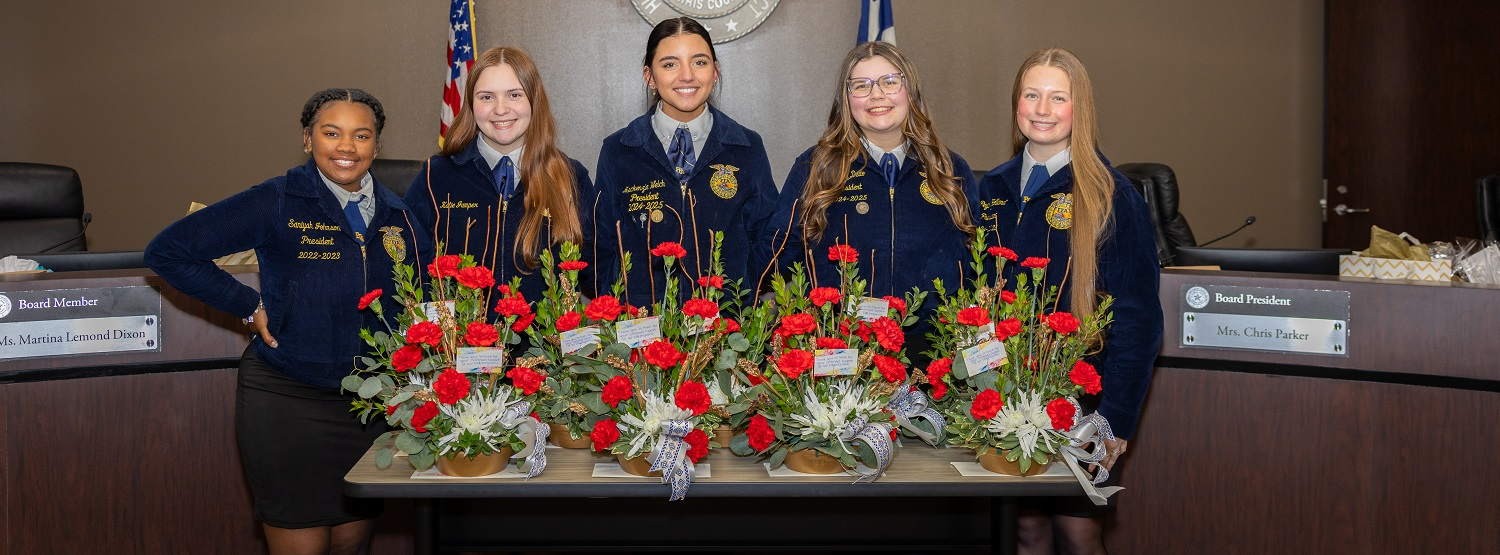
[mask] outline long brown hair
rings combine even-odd
[[[539,71],[528,55],[518,47],[492,47],[477,57],[467,79],[463,107],[449,128],[440,155],[451,156],[463,151],[479,134],[472,106],[476,82],[485,69],[503,64],[513,67],[531,105],[531,123],[526,131],[521,171],[527,184],[524,201],[525,212],[514,245],[528,267],[535,268],[545,235],[543,227],[550,214],[552,243],[581,241],[582,233],[571,161],[556,145],[556,125]]]
[[[1016,75],[1011,106],[1018,111],[1024,75],[1033,67],[1046,66],[1058,68],[1068,75],[1071,94],[1073,119],[1070,142],[1073,173],[1072,225],[1069,231],[1072,259],[1068,277],[1073,283],[1070,296],[1071,310],[1082,315],[1092,314],[1096,306],[1096,286],[1098,271],[1098,248],[1110,226],[1114,185],[1111,175],[1098,153],[1097,113],[1090,79],[1081,61],[1069,50],[1058,48],[1048,48],[1032,53],[1022,64]],[[1028,141],[1012,116],[1013,155],[1019,154]]]
[[[854,48],[845,58],[839,78],[834,88],[834,99],[827,126],[813,153],[810,173],[801,195],[804,235],[814,241],[818,240],[827,226],[826,210],[841,195],[851,167],[856,158],[869,158],[860,141],[862,133],[852,114],[846,84],[856,64],[879,55],[904,75],[910,103],[909,115],[903,125],[902,133],[925,169],[932,192],[943,202],[955,227],[970,235],[974,233],[968,202],[958,181],[948,149],[934,131],[921,90],[920,80],[913,64],[891,44],[883,42],[866,42]]]

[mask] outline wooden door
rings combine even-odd
[[[1324,246],[1361,249],[1367,246],[1371,224],[1396,232],[1407,231],[1425,242],[1477,236],[1475,184],[1481,176],[1500,172],[1500,3],[1493,0],[1462,0],[1434,2],[1415,0],[1327,0],[1326,7],[1325,206]]]

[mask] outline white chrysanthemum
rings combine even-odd
[[[672,399],[656,392],[644,391],[640,394],[644,401],[642,408],[643,418],[626,413],[621,415],[620,422],[623,432],[630,432],[630,449],[626,456],[633,457],[649,449],[660,432],[662,423],[671,420],[687,420],[693,417],[692,411],[678,407]]]
[[[468,433],[478,435],[485,444],[493,445],[506,430],[500,424],[505,410],[517,401],[510,400],[510,388],[500,388],[490,395],[469,395],[453,405],[440,405],[441,412],[454,421],[454,427],[449,433],[438,440],[439,445],[446,445],[458,439],[461,434]],[[442,452],[446,453],[448,449],[444,448]]]
[[[789,417],[799,425],[794,428],[803,437],[819,437],[844,446],[845,452],[852,452],[844,442],[853,437],[839,437],[844,427],[856,418],[869,415],[882,408],[876,399],[865,399],[861,390],[850,388],[847,384],[834,385],[828,402],[820,401],[814,391],[807,391],[804,403],[806,414],[794,414]]]
[[[730,380],[730,393],[727,397],[722,390],[721,386],[716,377],[705,384],[710,396],[711,403],[715,406],[723,406],[732,403],[734,399],[741,399],[749,388],[736,380]]]
[[[1039,393],[1023,391],[1015,401],[1002,408],[985,426],[987,430],[1002,436],[1013,434],[1017,437],[1023,457],[1031,457],[1041,441],[1055,449],[1050,418],[1046,412]]]

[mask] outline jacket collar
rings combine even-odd
[[[1021,193],[1020,188],[1020,177],[1023,155],[1018,152],[1013,158],[990,171],[985,174],[983,178],[998,180],[1009,193],[1012,198],[1019,199]],[[1072,182],[1073,172],[1073,166],[1072,161],[1061,170],[1050,176],[1037,193],[1038,198],[1051,191],[1062,187]],[[1113,167],[1111,162],[1103,153],[1096,150],[1097,154],[1106,167]]]
[[[310,159],[306,164],[293,168],[287,172],[285,190],[288,195],[317,200],[330,222],[345,222],[345,215],[334,195],[323,182],[314,161]],[[389,218],[393,210],[406,211],[407,207],[401,199],[376,180],[374,191],[376,201],[376,210],[371,222],[372,226]],[[353,232],[346,226],[341,226],[352,238]]]
[[[695,167],[705,167],[703,162],[711,160],[724,150],[726,146],[749,146],[750,142],[745,132],[745,128],[711,105],[707,108],[713,113],[713,124],[702,153],[697,158],[698,162]],[[622,145],[632,148],[643,148],[666,169],[670,169],[671,165],[654,134],[650,119],[656,109],[654,105],[650,110],[627,125],[619,139]]]

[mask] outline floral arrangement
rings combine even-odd
[[[612,344],[614,329],[611,323],[621,315],[635,310],[622,305],[612,296],[602,296],[587,303],[579,289],[579,273],[589,265],[581,259],[579,246],[565,241],[559,247],[557,260],[549,249],[539,253],[545,287],[543,297],[536,302],[536,321],[527,331],[532,343],[523,360],[534,368],[545,368],[544,378],[537,388],[542,394],[536,408],[543,421],[562,426],[573,439],[587,438],[597,420],[610,409],[600,400],[604,382],[616,373],[611,370],[595,371],[595,367],[579,362],[578,353],[593,354],[601,341]]]
[[[383,330],[362,329],[360,335],[373,351],[360,359],[361,369],[343,379],[342,388],[359,394],[353,403],[363,422],[382,415],[396,429],[395,447],[408,455],[410,463],[419,470],[429,468],[441,457],[473,458],[511,450],[521,460],[519,467],[533,477],[546,467],[544,443],[548,431],[531,414],[542,375],[529,367],[510,365],[505,352],[536,319],[529,305],[512,284],[496,286],[492,270],[476,264],[470,255],[440,255],[426,267],[428,290],[411,265],[397,264],[394,270],[398,304],[389,318],[379,298],[384,292],[377,289],[360,298],[358,309],[373,311],[387,327]],[[377,452],[376,465],[388,468],[395,453],[387,447]],[[500,294],[495,306],[499,326],[489,323],[488,301],[492,292]]]
[[[1085,358],[1096,351],[1111,320],[1110,297],[1103,298],[1094,314],[1081,319],[1068,312],[1057,311],[1058,286],[1045,287],[1048,259],[1032,257],[1018,261],[1025,270],[1017,273],[1014,290],[1007,290],[999,276],[1005,265],[1020,258],[1011,249],[986,243],[986,235],[981,227],[971,248],[973,281],[949,296],[940,280],[934,282],[939,301],[932,332],[933,358],[923,377],[949,417],[948,438],[955,445],[974,448],[979,457],[996,451],[1026,474],[1033,465],[1047,465],[1068,447],[1081,445],[1079,439],[1068,435],[1079,421],[1077,394],[1101,392],[1100,375]],[[995,283],[986,274],[993,267]]]
[[[757,394],[764,398],[747,424],[744,442],[734,441],[735,452],[768,454],[771,466],[781,466],[790,453],[812,451],[837,460],[847,470],[863,465],[858,471],[862,480],[878,478],[889,463],[895,449],[896,417],[887,405],[911,389],[907,368],[909,361],[904,352],[903,322],[915,322],[906,315],[908,306],[921,306],[926,293],[914,290],[904,298],[886,297],[877,300],[865,297],[865,282],[856,275],[857,251],[846,245],[836,245],[829,250],[829,259],[838,263],[840,271],[839,287],[810,287],[800,264],[795,265],[789,277],[778,276],[772,283],[779,322],[772,335],[766,375],[750,374]]]

